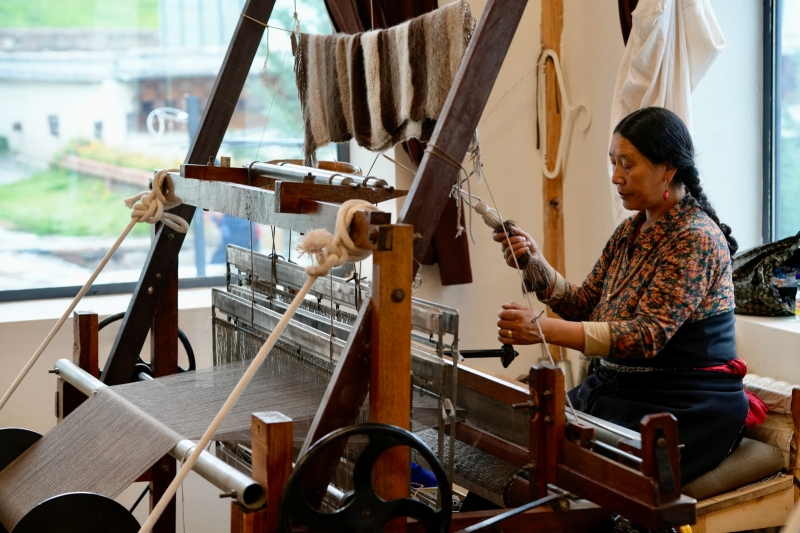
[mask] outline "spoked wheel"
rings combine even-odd
[[[196,361],[192,346],[188,338],[182,330],[178,327],[178,337],[185,350],[189,364],[188,368],[178,367],[178,373],[196,370]],[[141,372],[152,377],[152,370],[150,364],[146,362],[139,357],[135,366],[132,381],[139,381],[138,377]],[[126,312],[122,312],[111,315],[99,322],[98,327],[98,332],[110,324],[124,318]]]
[[[380,424],[364,424],[335,431],[318,441],[298,463],[290,476],[281,501],[279,517],[279,530],[283,533],[289,533],[291,524],[303,524],[312,530],[366,532],[381,532],[388,522],[398,517],[412,517],[422,524],[427,533],[446,533],[449,529],[452,511],[452,499],[450,487],[445,470],[434,454],[418,437],[399,427]],[[441,507],[436,509],[412,498],[403,498],[386,501],[377,494],[372,484],[372,472],[376,462],[383,452],[395,446],[406,446],[416,451],[428,463],[436,477],[440,495]],[[334,512],[325,512],[313,507],[306,499],[303,489],[303,481],[306,472],[313,468],[315,458],[323,454],[326,449],[353,436],[368,437],[368,442],[355,463],[352,476],[354,489],[342,507]]]

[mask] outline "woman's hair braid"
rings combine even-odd
[[[689,193],[708,216],[719,226],[727,241],[731,256],[738,250],[738,244],[732,233],[730,226],[721,222],[700,185],[699,173],[695,165],[693,144],[688,130],[682,120],[674,113],[661,107],[648,107],[633,112],[626,117],[616,126],[614,133],[618,133],[630,142],[646,157],[654,164],[668,164],[677,169],[673,180],[678,184],[683,184]]]
[[[721,222],[720,221],[714,209],[711,205],[700,184],[699,173],[696,167],[692,166],[681,173],[676,173],[675,178],[682,182],[691,196],[695,199],[697,203],[720,228],[724,235],[727,241],[731,255],[734,255],[738,249],[738,243],[732,235],[732,230],[730,226]]]

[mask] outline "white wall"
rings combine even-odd
[[[695,134],[702,184],[723,221],[730,224],[743,249],[760,244],[761,182],[761,0],[738,0],[734,2],[715,1],[712,5],[729,44],[693,95]],[[614,228],[606,170],[612,91],[624,49],[616,2],[565,2],[562,41],[562,64],[570,103],[582,102],[592,107],[592,126],[585,132],[574,129],[565,166],[564,195],[566,278],[580,283],[591,269]],[[540,156],[536,147],[535,66],[540,46],[540,2],[529,3],[479,125],[488,183],[505,218],[512,218],[541,242],[543,233]],[[466,286],[440,287],[436,267],[423,267],[424,285],[417,295],[456,307],[461,311],[462,349],[496,346],[496,313],[503,302],[522,299],[514,272],[505,267],[496,244],[482,223],[475,221],[474,242],[470,246],[474,283]],[[540,356],[539,348],[522,347],[523,356],[506,371],[499,363],[479,362],[478,366],[513,377],[525,372],[528,365]],[[472,0],[473,15],[479,16],[485,2]],[[488,198],[486,185],[473,186],[473,192]]]

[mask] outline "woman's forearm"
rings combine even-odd
[[[573,322],[560,319],[546,318],[544,317],[539,320],[542,322],[542,330],[548,343],[567,348],[583,352],[585,348],[585,341],[584,328],[582,322]],[[536,324],[531,324],[534,332],[539,332],[536,328]]]

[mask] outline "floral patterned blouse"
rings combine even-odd
[[[550,304],[552,309],[567,321],[609,322],[611,336],[610,356],[620,358],[649,358],[658,354],[683,323],[700,321],[733,310],[735,306],[730,255],[726,239],[717,225],[697,204],[691,196],[687,196],[651,226],[637,236],[637,230],[646,218],[643,211],[622,223],[608,242],[592,271],[580,286],[567,282],[564,294]]]

